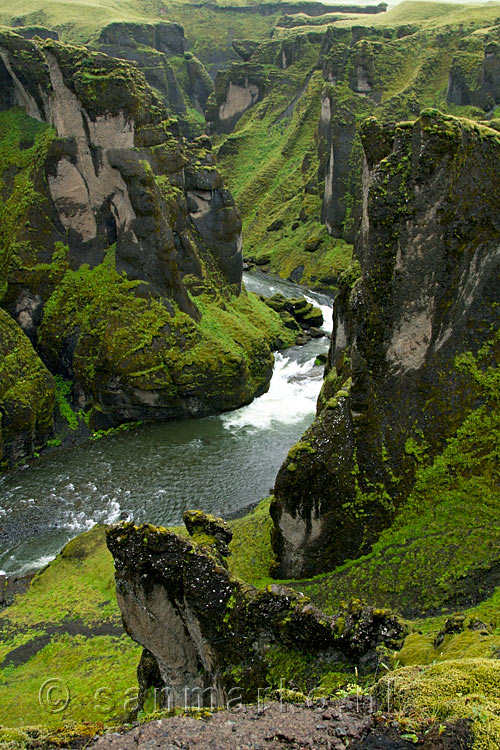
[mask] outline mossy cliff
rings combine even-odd
[[[234,63],[231,69],[218,75],[215,82],[215,94],[208,100],[206,115],[210,132],[228,134],[217,138],[219,162],[242,213],[245,258],[259,266],[308,285],[326,289],[334,287],[342,270],[349,264],[352,247],[342,240],[330,237],[321,221],[322,183],[318,178],[317,129],[321,107],[320,97],[323,81],[318,65],[322,35],[311,33],[259,44],[253,48],[249,62]],[[248,58],[245,48],[241,53]]]
[[[1,183],[2,192],[0,262],[2,269],[1,305],[27,334],[51,372],[72,382],[72,403],[100,426],[111,426],[129,419],[164,419],[179,415],[198,416],[240,406],[266,389],[273,365],[272,347],[294,343],[294,334],[284,326],[277,314],[253,296],[241,290],[241,222],[233,200],[217,170],[209,139],[203,136],[187,144],[138,69],[131,64],[53,40],[31,41],[4,31],[0,37],[0,73],[4,85],[0,126]]]
[[[362,178],[363,156],[360,126],[370,114],[385,122],[416,118],[424,108],[437,107],[452,114],[481,118],[493,116],[498,97],[497,44],[499,31],[494,16],[471,15],[468,23],[437,23],[440,5],[422,6],[422,16],[412,23],[404,21],[405,11],[396,9],[372,19],[330,17],[328,26],[299,25],[300,16],[294,16],[294,24],[279,21],[271,41],[239,41],[233,45],[243,60],[216,75],[214,94],[209,98],[206,110],[209,131],[218,134],[217,144],[221,167],[242,212],[246,259],[285,277],[316,287],[336,288],[347,265],[362,215]],[[413,4],[407,3],[408,18],[412,17]]]
[[[374,118],[366,121],[362,130],[365,158],[363,223],[356,250],[361,266],[361,277],[341,290],[334,307],[334,332],[316,420],[286,460],[277,477],[272,513],[275,523],[273,544],[279,560],[277,575],[286,577],[321,572],[364,553],[399,513],[403,525],[408,497],[413,489],[416,509],[423,501],[435,504],[435,493],[424,484],[437,478],[419,474],[425,488],[415,484],[415,469],[441,455],[440,469],[455,464],[454,476],[467,478],[467,465],[480,484],[490,477],[488,458],[499,433],[485,405],[497,403],[499,265],[497,204],[500,187],[497,168],[500,152],[500,141],[496,130],[427,109],[417,121],[383,128]],[[453,438],[456,454],[441,453]]]
[[[52,415],[55,399],[55,381],[37,355],[29,340],[19,327],[5,311],[0,308],[0,466],[14,462],[43,445],[53,430]]]
[[[206,102],[213,89],[213,83],[205,67],[192,52],[188,52],[183,27],[178,23],[163,21],[155,23],[114,22],[104,27],[93,47],[111,56],[136,62],[143,73],[148,83],[155,91],[169,112],[177,116],[182,133],[191,138],[203,133],[205,121],[203,113]]]

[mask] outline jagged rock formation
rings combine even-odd
[[[178,116],[183,134],[190,136],[202,134],[202,126],[188,111],[188,106],[194,108],[201,118],[208,98],[214,88],[211,78],[202,64],[191,52],[187,52],[184,30],[180,24],[163,21],[155,24],[123,23],[117,22],[110,24],[103,29],[96,44],[97,49],[111,56],[136,62],[143,72],[148,83],[159,95],[162,101],[170,112]]]
[[[271,345],[294,340],[267,306],[241,292],[241,222],[233,200],[217,170],[209,139],[203,136],[187,144],[136,67],[101,54],[51,40],[30,41],[6,31],[0,37],[0,136],[3,140],[1,229],[0,233],[1,303],[26,333],[51,371],[71,381],[73,402],[100,426],[111,426],[127,419],[164,419],[182,415],[201,415],[236,407],[266,389],[272,369]]]
[[[341,290],[334,307],[334,331],[317,419],[290,453],[277,476],[272,514],[275,522],[274,548],[280,560],[276,572],[281,577],[295,577],[327,570],[368,550],[380,531],[389,524],[402,505],[412,485],[416,462],[422,453],[435,456],[481,398],[478,383],[457,365],[455,356],[468,351],[476,354],[498,328],[500,233],[497,204],[500,187],[497,166],[500,155],[500,140],[495,130],[426,109],[417,122],[383,127],[373,119],[366,121],[362,132],[365,158],[363,223],[356,250],[361,266],[361,278]],[[485,358],[482,367],[496,363],[496,343],[480,355]]]
[[[448,101],[453,104],[482,106],[485,110],[494,108],[498,96],[496,51],[499,37],[495,25],[484,34],[470,33],[458,26],[444,30],[423,30],[413,23],[373,27],[354,24],[328,27],[323,34],[302,28],[282,38],[260,43],[240,41],[233,43],[243,61],[217,76],[215,94],[206,106],[209,131],[229,134],[219,148],[219,157],[242,210],[247,257],[294,281],[325,288],[338,286],[340,274],[345,269],[348,251],[344,243],[354,243],[362,215],[362,175],[363,155],[360,137],[360,122],[371,114],[383,121],[414,119],[423,107],[448,85]],[[309,237],[324,239],[318,254],[308,255]],[[280,224],[280,230],[271,238],[267,236],[268,226]],[[263,140],[274,143],[272,153],[267,152]],[[255,163],[266,158],[268,162],[255,170]]]
[[[486,112],[493,109],[500,101],[500,27],[496,26],[489,29],[485,36],[471,35],[463,39],[460,44],[457,52],[453,59],[449,74],[447,101],[453,104],[464,106],[472,105],[478,107]]]
[[[336,617],[327,617],[312,606],[309,599],[283,587],[274,586],[259,590],[232,576],[225,567],[223,559],[232,533],[221,521],[200,512],[188,512],[186,519],[190,539],[147,525],[119,524],[107,530],[107,544],[114,557],[118,600],[126,631],[145,648],[138,672],[141,705],[150,687],[163,691],[163,705],[187,691],[206,705],[223,705],[235,689],[244,701],[255,699],[258,689],[270,686],[271,665],[277,661],[286,669],[286,657],[298,649],[308,656],[308,670],[312,676],[315,668],[326,672],[340,662],[360,664],[365,670],[377,665],[376,646],[383,644],[391,648],[404,634],[404,628],[398,619],[386,611],[363,607],[358,601]],[[288,676],[284,671],[279,677],[286,680]]]
[[[278,312],[286,327],[298,332],[302,329],[307,337],[319,337],[323,335],[320,329],[324,322],[322,313],[320,309],[314,306],[303,297],[295,298],[285,298],[283,294],[278,293],[269,298],[263,298],[266,304],[274,310]]]
[[[207,128],[208,133],[231,133],[237,122],[246,111],[262,98],[265,88],[263,70],[259,67],[241,69],[237,63],[233,63],[229,72],[219,72],[216,77],[214,94],[210,99],[206,108]]]

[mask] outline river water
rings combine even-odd
[[[268,495],[278,470],[288,451],[312,421],[324,369],[313,364],[318,353],[327,351],[329,340],[325,337],[275,355],[275,368],[269,391],[246,407],[214,417],[142,425],[134,429],[76,447],[47,454],[0,479],[0,568],[10,574],[19,573],[39,567],[50,561],[67,541],[98,523],[110,523],[124,518],[166,525],[178,524],[185,509],[197,508],[222,516],[240,509]],[[278,291],[289,297],[306,291],[297,285],[256,273],[243,275],[247,289],[268,296]],[[326,332],[331,331],[331,304],[326,297],[308,291],[306,296],[323,308]]]

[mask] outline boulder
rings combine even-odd
[[[316,307],[303,297],[291,298],[286,298],[282,293],[277,293],[271,297],[264,300],[267,305],[280,314],[286,325],[291,328],[293,327],[292,321],[294,321],[295,325],[307,331],[312,328],[317,330],[323,323],[323,315],[320,309]]]

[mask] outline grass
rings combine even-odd
[[[14,19],[23,18],[23,25],[41,25],[57,30],[62,41],[74,42],[82,44],[95,41],[104,27],[113,22],[151,23],[168,20],[180,23],[184,27],[187,38],[191,41],[191,49],[204,63],[209,64],[221,56],[220,49],[229,49],[233,38],[248,38],[250,26],[252,38],[261,39],[267,38],[276,21],[281,14],[277,13],[271,16],[255,15],[249,16],[227,10],[222,7],[197,8],[188,2],[173,2],[161,3],[149,0],[124,0],[117,4],[114,0],[81,0],[69,2],[64,0],[14,0],[9,6],[0,10],[0,24],[11,25]],[[159,11],[166,6],[166,14]],[[236,52],[230,56],[236,59]]]
[[[104,527],[98,527],[70,542],[50,565],[36,575],[26,593],[18,596],[12,605],[0,613],[0,726],[19,727],[37,724],[55,727],[64,722],[119,720],[124,718],[126,712],[123,707],[127,690],[137,684],[135,672],[142,649],[123,633],[116,598],[113,574],[113,561],[105,545]],[[71,699],[64,713],[50,713],[39,700],[39,691],[45,680],[57,678],[70,691]],[[54,700],[61,698],[58,688],[54,694]]]
[[[226,183],[233,193],[243,216],[244,250],[246,256],[270,260],[270,269],[287,278],[296,268],[303,266],[302,283],[325,288],[335,286],[337,275],[349,264],[353,246],[329,237],[320,221],[321,203],[318,186],[306,192],[306,185],[315,185],[318,166],[316,127],[319,117],[323,80],[320,72],[314,70],[319,51],[319,40],[306,43],[299,59],[285,70],[263,62],[263,76],[268,76],[268,91],[262,102],[254,106],[238,123],[233,133],[219,143],[219,166],[224,175]],[[321,238],[321,245],[314,253],[305,250],[308,240],[315,237]],[[279,219],[285,224],[281,230],[269,232],[268,227]],[[269,53],[264,46],[260,53],[264,61]]]
[[[17,596],[15,602],[0,614],[1,649],[0,654],[0,741],[11,738],[20,741],[27,734],[44,735],[58,727],[61,733],[76,731],[74,723],[92,734],[126,719],[127,710],[134,707],[137,686],[135,672],[141,649],[121,631],[113,577],[113,562],[105,544],[104,527],[97,527],[70,542],[53,562],[36,576],[27,592]],[[490,598],[468,611],[463,632],[447,635],[436,649],[432,642],[446,618],[442,616],[417,620],[401,651],[387,656],[396,671],[390,673],[404,698],[398,705],[399,716],[404,726],[411,714],[410,729],[419,720],[432,720],[432,712],[439,711],[442,718],[471,715],[471,707],[477,706],[488,715],[497,704],[496,688],[491,683],[487,693],[484,680],[495,678],[490,669],[499,665],[492,658],[500,648],[500,592],[499,588]],[[228,565],[233,574],[255,585],[264,586],[271,582],[267,573],[271,556],[269,504],[268,498],[248,515],[229,523],[234,533]],[[39,699],[40,687],[47,679],[61,679],[52,695],[53,701],[64,700],[69,689],[70,703],[62,713],[49,713]],[[443,680],[469,679],[470,671],[477,675],[476,688],[464,682],[463,696],[451,701],[443,688]],[[476,734],[478,743],[488,741],[488,724],[482,721]],[[13,650],[31,643],[32,649],[22,658]],[[350,679],[348,675],[335,674],[335,689]],[[487,624],[473,630],[467,627],[479,619]],[[306,657],[297,651],[298,665],[302,667]],[[478,750],[493,748],[491,744],[475,744]],[[103,626],[116,629],[112,632],[99,634]],[[89,631],[71,634],[71,630],[84,627]],[[276,669],[282,672],[286,666],[277,660]],[[300,582],[300,588],[307,594],[313,593]],[[321,598],[313,596],[313,602],[321,604]],[[183,527],[171,530],[185,534]],[[419,694],[414,691],[414,684],[419,686]]]
[[[440,28],[453,25],[463,24],[465,28],[470,27],[484,26],[486,24],[493,25],[500,16],[500,10],[496,3],[488,3],[430,2],[426,0],[405,0],[390,8],[386,13],[369,16],[369,25],[366,16],[359,15],[351,16],[349,20],[339,21],[336,25],[343,27],[359,24],[364,19],[364,25],[368,25],[375,27],[394,27],[400,25],[412,24],[422,28]]]
[[[443,722],[462,718],[471,720],[474,750],[497,750],[500,733],[500,719],[498,714],[500,705],[500,664],[497,659],[475,658],[450,660],[425,667],[405,667],[389,674],[380,681],[377,692],[381,701],[382,710],[389,708],[396,713],[396,717],[406,729],[431,724],[438,724],[446,728]]]
[[[79,0],[79,2],[69,2],[65,0],[14,0],[8,7],[0,11],[0,23],[10,25],[12,19],[22,17],[25,25],[43,25],[59,31],[63,41],[85,43],[97,35],[103,27],[110,23],[120,21],[144,22],[155,18],[161,20],[157,13],[151,13],[151,4],[146,0],[123,0],[118,4],[110,0]]]
[[[259,503],[255,510],[241,518],[230,522],[233,533],[233,539],[230,545],[231,554],[227,561],[230,572],[235,576],[257,587],[262,587],[272,582],[269,573],[269,566],[272,555],[270,536],[272,527],[272,523],[269,513],[270,497]]]
[[[21,108],[14,108],[0,113],[0,193],[7,195],[0,206],[0,300],[4,295],[7,288],[9,275],[13,272],[19,272],[19,268],[33,265],[36,259],[37,231],[31,228],[29,222],[30,211],[35,204],[44,205],[44,198],[35,190],[34,181],[44,163],[48,147],[56,132],[50,126],[27,116]],[[15,174],[12,185],[6,183],[9,173]]]
[[[500,548],[500,530],[496,520],[500,511],[500,412],[498,403],[500,391],[500,369],[498,362],[499,330],[479,349],[476,357],[470,351],[455,358],[455,367],[465,378],[464,412],[457,430],[446,441],[444,449],[432,460],[428,459],[429,447],[423,438],[407,440],[405,450],[415,460],[415,480],[408,498],[391,526],[382,533],[367,555],[347,562],[330,573],[293,584],[307,593],[327,612],[334,612],[344,600],[354,596],[363,598],[378,606],[395,608],[407,616],[418,617],[449,612],[461,607],[471,607],[490,597],[499,583],[498,560]],[[477,400],[480,406],[467,406],[466,397]]]
[[[126,280],[110,265],[102,264],[92,269],[83,264],[78,270],[67,272],[45,306],[43,319],[39,332],[39,342],[48,360],[57,366],[63,341],[78,330],[73,366],[75,373],[96,409],[102,408],[99,401],[101,388],[106,388],[110,375],[118,373],[131,387],[158,392],[166,404],[177,405],[188,390],[192,394],[193,388],[199,388],[208,410],[215,410],[212,401],[228,408],[247,402],[265,383],[272,365],[271,349],[294,344],[295,335],[285,327],[279,316],[254,295],[243,292],[237,297],[218,287],[225,300],[217,293],[202,294],[194,298],[201,315],[199,323],[177,309],[172,315],[161,301],[143,299],[134,295],[133,290],[139,282]],[[65,407],[64,399],[60,393],[60,406]]]
[[[26,592],[17,596],[13,604],[0,612],[0,747],[2,742],[1,727],[25,727],[36,725],[53,727],[73,722],[101,722],[111,724],[125,720],[128,709],[132,708],[137,683],[136,670],[142,649],[122,631],[120,614],[116,599],[113,561],[105,543],[104,526],[97,527],[69,542],[55,560],[37,574]],[[267,583],[271,522],[268,512],[269,500],[265,500],[249,515],[231,522],[234,537],[230,547],[233,555],[228,559],[230,571],[252,583]],[[61,685],[67,686],[71,697],[68,707],[62,713],[49,713],[39,701],[39,691],[44,681],[53,678],[61,680]],[[58,688],[54,694],[55,700],[66,696]],[[187,530],[183,527],[172,530],[185,535]]]

